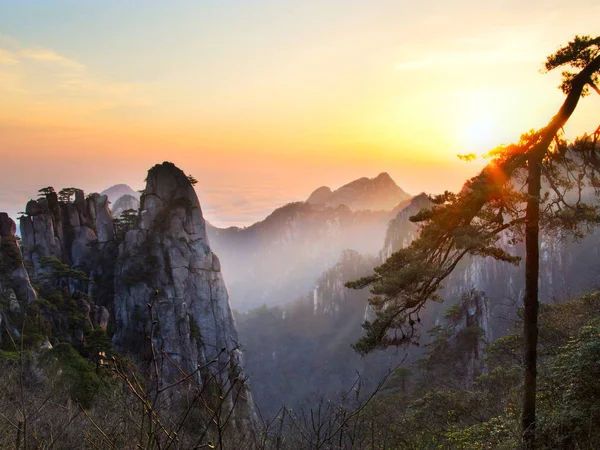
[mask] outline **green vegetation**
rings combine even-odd
[[[123,211],[119,217],[114,220],[115,233],[118,240],[123,241],[126,233],[131,230],[138,229],[139,227],[139,220],[140,222],[138,211],[132,209],[128,209]]]
[[[79,403],[84,407],[90,407],[103,385],[102,380],[96,372],[95,367],[92,363],[81,356],[72,346],[67,343],[63,342],[44,353],[41,363],[54,372],[58,390],[66,392],[74,400]]]
[[[49,278],[56,282],[61,279],[68,279],[87,282],[90,282],[88,275],[84,272],[80,270],[72,268],[70,266],[59,259],[54,257],[42,257],[40,260],[41,266],[50,270],[51,272]]]

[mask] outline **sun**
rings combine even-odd
[[[461,131],[461,135],[459,140],[460,144],[463,148],[463,153],[472,153],[480,157],[486,154],[497,145],[497,138],[493,120],[486,118],[477,118],[467,123]]]

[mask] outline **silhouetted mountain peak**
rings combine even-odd
[[[140,193],[135,191],[131,187],[126,184],[116,184],[104,190],[100,195],[106,195],[111,203],[115,202],[121,197],[125,195],[129,195],[139,200],[140,196]]]
[[[397,185],[388,173],[382,172],[377,177],[373,178],[362,177],[347,184],[334,191],[328,187],[324,186],[317,189],[309,196],[306,202],[311,204],[335,207],[343,204],[354,210],[390,210],[396,206],[401,202],[411,197]]]
[[[308,198],[306,202],[312,204],[320,204],[325,205],[331,197],[333,193],[331,189],[327,186],[323,186],[316,189]]]

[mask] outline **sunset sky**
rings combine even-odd
[[[200,180],[196,186],[207,219],[218,225],[247,225],[265,217],[274,207],[305,198],[319,185],[335,187],[362,176],[373,177],[386,170],[407,192],[455,190],[483,164],[458,162],[457,153],[482,152],[501,143],[516,141],[521,133],[544,125],[562,103],[563,95],[557,88],[561,73],[541,74],[543,59],[577,34],[600,35],[600,3],[596,0],[495,1],[271,0],[121,1],[46,1],[0,1],[0,210],[15,215],[41,186],[77,186],[91,193],[121,182],[141,190],[148,167],[168,159]],[[585,97],[566,130],[571,136],[595,129],[600,122],[600,96]]]

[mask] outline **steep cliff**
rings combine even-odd
[[[235,403],[235,418],[241,423],[254,423],[252,399],[242,369],[242,355],[219,260],[211,250],[206,233],[206,226],[197,196],[186,175],[171,163],[165,163],[152,167],[148,173],[146,189],[141,199],[140,228],[128,231],[120,246],[115,271],[115,306],[116,332],[113,341],[120,349],[139,355],[142,349],[147,360],[159,358],[162,382],[169,383],[181,376],[180,370],[196,377],[200,384],[215,378],[225,388],[233,387],[232,394],[225,399],[229,408]]]
[[[21,305],[26,305],[31,302],[37,300],[37,295],[31,284],[28,272],[25,268],[24,262],[20,248],[17,242],[16,231],[16,223],[5,213],[0,213],[0,293],[9,298],[12,303],[8,306],[12,309],[21,309]]]
[[[97,245],[105,245],[114,241],[114,233],[112,216],[108,208],[107,197],[94,194],[85,197],[84,192],[75,188],[70,196],[60,199],[53,189],[47,188],[44,196],[37,200],[30,200],[27,204],[24,215],[19,218],[25,260],[30,263],[35,275],[45,270],[43,262],[44,258],[56,258],[73,267],[77,267],[89,272],[94,269],[94,258]]]

